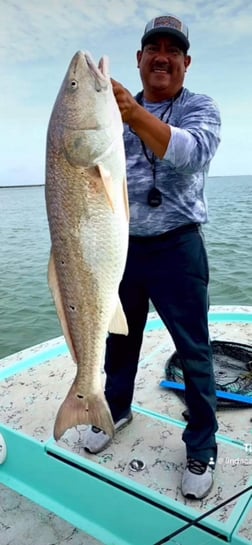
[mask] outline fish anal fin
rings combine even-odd
[[[74,382],[65,400],[62,404],[58,412],[55,423],[53,432],[55,440],[58,441],[67,430],[78,425],[93,425],[101,429],[108,434],[112,438],[114,435],[114,423],[108,406],[102,391],[98,394],[82,395],[81,391]]]
[[[113,315],[109,325],[109,332],[119,334],[128,335],[128,326],[127,322],[119,296],[116,309]]]
[[[55,265],[55,262],[52,250],[51,251],[49,260],[48,271],[48,282],[50,290],[51,290],[56,309],[59,320],[61,325],[62,331],[72,357],[75,363],[77,363],[77,359],[76,352],[74,348],[69,329],[62,301],[58,280],[57,273]]]
[[[102,164],[98,163],[96,166],[96,170],[97,169],[102,181],[108,203],[114,213],[115,210],[114,201],[114,189],[113,182],[111,174]]]

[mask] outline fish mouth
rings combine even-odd
[[[96,91],[100,91],[105,90],[108,88],[109,80],[110,82],[109,73],[109,61],[107,56],[103,56],[100,60],[98,66],[95,63],[90,54],[91,53],[84,53],[85,58],[87,65],[95,80],[95,85]]]

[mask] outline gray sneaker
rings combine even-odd
[[[107,434],[99,428],[95,426],[90,426],[84,434],[83,443],[84,448],[87,452],[95,454],[100,452],[106,448],[112,441],[112,437]],[[115,431],[119,431],[131,422],[133,417],[133,416],[130,410],[128,414],[115,423]]]
[[[187,465],[182,478],[181,489],[184,496],[189,498],[200,499],[205,497],[209,493],[211,489],[213,484],[214,466],[214,460],[211,458],[208,464],[191,458],[187,458]]]

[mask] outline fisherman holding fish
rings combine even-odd
[[[154,18],[146,25],[137,58],[143,90],[134,97],[119,82],[112,80],[114,94],[124,122],[124,140],[126,153],[127,177],[130,211],[130,234],[126,266],[119,290],[120,299],[125,313],[129,330],[128,336],[110,333],[107,339],[105,362],[106,381],[105,394],[117,430],[132,421],[131,405],[139,357],[150,300],[168,329],[183,364],[186,403],[189,411],[189,420],[181,438],[185,441],[187,462],[182,479],[182,494],[199,499],[205,497],[211,489],[217,454],[215,434],[217,429],[215,385],[208,327],[208,290],[209,274],[207,256],[200,225],[207,222],[207,207],[204,195],[204,186],[210,163],[220,142],[220,114],[215,102],[208,96],[191,92],[183,86],[186,71],[190,64],[188,27],[174,14]],[[89,452],[96,453],[104,449],[111,440],[111,436],[96,426],[90,426],[84,435],[84,446]]]

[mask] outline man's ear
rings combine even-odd
[[[186,69],[188,68],[191,63],[191,56],[189,55],[185,55],[184,64]]]
[[[139,50],[137,52],[137,67],[139,68],[140,63],[142,56],[142,52],[143,51]]]

